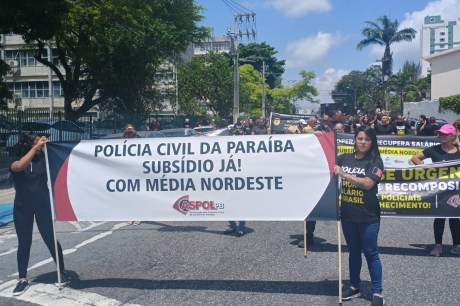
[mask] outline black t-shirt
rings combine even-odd
[[[377,135],[388,135],[393,133],[394,131],[394,127],[391,123],[384,125],[383,125],[379,123],[374,126],[374,129]]]
[[[438,124],[434,124],[432,125],[430,124],[426,124],[423,130],[421,130],[421,134],[424,136],[435,136],[437,135],[433,132],[440,128]]]
[[[378,191],[378,187],[377,185],[380,180],[383,173],[383,162],[381,158],[375,161],[373,161],[367,158],[361,159],[357,159],[354,157],[354,153],[337,156],[337,165],[341,166],[345,172],[358,177],[368,177],[378,182],[369,190],[365,190],[358,187],[343,179],[340,193],[341,199],[341,218],[343,220],[355,223],[373,223],[379,221],[381,212],[377,195]]]
[[[14,205],[18,207],[25,207],[33,209],[35,207],[39,205],[50,205],[49,192],[47,184],[47,173],[44,153],[40,153],[33,158],[31,163],[21,172],[15,172],[11,171],[11,165],[16,161],[21,159],[18,157],[13,158],[10,164],[10,168],[16,192],[14,201]]]
[[[405,121],[399,122],[396,121],[395,125],[394,123],[394,131],[395,135],[401,135],[399,136],[408,135],[412,134],[409,132],[411,131],[409,123]]]
[[[441,146],[441,144],[424,149],[423,152],[422,152],[426,158],[431,158],[433,162],[440,162],[445,161],[456,160],[460,159],[460,152],[458,148],[456,153],[448,153],[443,150]]]

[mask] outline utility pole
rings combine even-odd
[[[266,94],[265,91],[265,60],[263,60],[262,63],[262,118],[266,119],[265,118],[266,116],[265,105]]]
[[[233,123],[236,123],[238,117],[240,112],[239,109],[239,59],[238,40],[245,36],[246,37],[255,37],[256,32],[255,29],[255,13],[251,12],[252,13],[238,13],[234,15],[234,33],[227,33],[231,40],[231,49],[233,57],[234,73],[234,88],[233,111]],[[242,32],[239,28],[245,28],[247,32]]]

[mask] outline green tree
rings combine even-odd
[[[5,77],[9,71],[9,67],[1,58],[0,61],[0,109],[7,109],[7,100],[12,98],[12,96],[8,89],[7,85],[5,81]]]
[[[200,7],[196,6],[193,0],[170,1],[164,0],[78,0],[66,2],[65,12],[54,17],[59,17],[50,33],[32,31],[36,19],[42,18],[43,4],[41,10],[32,12],[24,10],[23,15],[31,17],[31,23],[24,19],[21,27],[13,27],[12,31],[23,36],[25,40],[31,42],[31,46],[37,49],[36,60],[52,69],[58,77],[63,87],[66,119],[74,120],[96,105],[107,108],[116,108],[125,113],[141,113],[152,108],[155,103],[160,103],[155,99],[154,80],[155,72],[160,64],[185,50],[188,44],[207,35],[209,31],[196,25],[203,18],[199,14]],[[44,49],[52,43],[54,55],[59,58],[59,64],[42,57]],[[15,15],[8,15],[6,24],[14,25]],[[71,103],[79,101],[79,106],[75,109]]]
[[[239,67],[240,71],[240,112],[248,114],[251,116],[262,116],[262,82],[263,82],[261,74],[257,71],[256,71],[252,65],[247,64]],[[265,88],[268,88],[267,84]]]
[[[253,66],[256,70],[262,73],[263,67],[263,62],[265,62],[265,74],[266,82],[272,89],[281,84],[281,76],[284,72],[285,60],[278,60],[275,56],[278,52],[271,46],[265,42],[260,43],[256,43],[242,44],[239,47],[239,60],[240,64],[249,64]]]
[[[233,70],[230,56],[225,53],[217,53],[211,52],[204,55],[195,57],[188,63],[180,65],[178,69],[179,103],[180,111],[188,115],[205,114],[205,111],[201,105],[205,105],[215,116],[230,117],[233,103]]]
[[[356,111],[360,110],[366,113],[373,113],[376,107],[381,107],[382,96],[381,87],[382,77],[380,68],[370,67],[364,72],[356,70],[351,71],[350,73],[342,77],[337,83],[334,90],[340,92],[346,93],[347,95],[343,101],[347,103],[347,105],[353,105],[355,101],[354,100],[356,97]],[[348,111],[352,113],[355,111],[350,108]]]
[[[283,87],[278,87],[273,89],[269,91],[270,103],[271,104],[270,109],[271,111],[283,113],[291,113],[295,112],[295,105],[292,103],[298,100],[304,100],[316,103],[320,102],[314,98],[318,95],[317,89],[311,84],[312,80],[316,77],[314,72],[308,72],[302,69],[299,73],[301,80],[289,86]]]
[[[366,37],[358,43],[357,48],[359,51],[368,46],[377,44],[386,48],[382,59],[382,69],[383,75],[391,76],[392,72],[392,64],[393,62],[392,53],[390,48],[391,44],[406,41],[412,41],[415,37],[416,31],[412,28],[399,29],[399,22],[396,20],[392,21],[386,16],[381,16],[375,21],[366,21],[367,26],[362,30],[362,34]]]

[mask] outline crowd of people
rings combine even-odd
[[[372,305],[383,305],[382,266],[378,250],[378,239],[381,212],[377,195],[378,191],[377,187],[383,173],[384,167],[378,148],[377,135],[404,135],[439,136],[440,144],[425,149],[412,157],[412,162],[417,165],[423,163],[424,159],[431,158],[433,162],[456,160],[460,159],[460,119],[451,124],[438,125],[436,118],[420,115],[416,124],[412,125],[408,122],[410,115],[409,111],[405,116],[398,114],[392,117],[378,110],[372,118],[366,115],[346,116],[339,111],[323,116],[321,120],[314,116],[296,121],[285,129],[285,133],[292,134],[310,133],[320,135],[325,132],[350,133],[354,134],[354,152],[340,155],[334,168],[334,173],[341,178],[340,192],[344,194],[358,194],[362,199],[357,202],[356,197],[341,201],[341,218],[343,232],[349,251],[350,286],[343,291],[343,300],[348,300],[360,296],[360,274],[362,266],[362,254],[364,254],[369,270],[373,295]],[[70,280],[65,271],[61,245],[57,242],[57,259],[54,241],[53,224],[51,216],[51,206],[48,192],[45,159],[42,149],[47,141],[46,137],[33,134],[26,134],[21,137],[17,147],[17,153],[10,166],[16,192],[14,203],[14,220],[18,241],[17,257],[19,274],[19,281],[13,292],[15,296],[22,294],[29,286],[27,278],[27,270],[32,240],[34,218],[41,235],[53,258],[60,268],[60,283],[65,286]],[[246,135],[261,135],[269,133],[268,122],[263,118],[238,119],[228,133],[235,136]],[[429,254],[438,258],[443,252],[442,240],[446,219],[436,218],[433,225],[435,241],[434,247]],[[454,246],[449,250],[453,254],[460,255],[460,218],[449,218],[449,224]],[[246,233],[246,221],[230,221],[225,234],[236,234],[239,238]],[[315,221],[307,221],[307,243],[314,244]],[[127,124],[123,130],[123,138],[134,138],[138,136],[133,124]],[[130,225],[139,225],[140,221],[130,221]]]

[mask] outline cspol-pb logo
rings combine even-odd
[[[447,204],[452,206],[452,207],[456,208],[460,206],[460,195],[455,195],[451,197],[447,200]]]
[[[174,203],[173,208],[186,216],[188,212],[193,211],[197,211],[201,209],[206,210],[216,210],[218,209],[215,204],[214,201],[190,201],[188,195],[185,195],[180,198]]]

